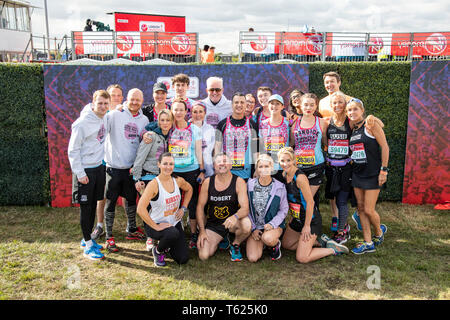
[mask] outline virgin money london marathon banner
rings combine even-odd
[[[144,105],[152,102],[152,92],[153,84],[159,79],[169,85],[172,76],[179,73],[186,73],[191,79],[192,85],[189,89],[188,96],[196,100],[204,99],[207,95],[206,90],[206,79],[211,76],[223,77],[224,83],[224,94],[229,100],[236,91],[244,93],[253,93],[256,97],[256,89],[260,86],[268,86],[272,88],[274,93],[281,95],[288,104],[290,91],[297,88],[307,93],[309,85],[309,69],[307,64],[283,65],[250,65],[224,65],[216,66],[212,65],[200,66],[187,65],[181,66],[91,66],[61,65],[44,65],[44,79],[45,101],[47,120],[51,194],[51,206],[56,207],[66,207],[71,206],[71,187],[72,175],[67,155],[67,149],[71,131],[71,125],[79,116],[80,112],[85,105],[91,102],[93,93],[99,89],[106,89],[110,84],[117,83],[123,87],[125,100],[128,91],[136,87],[141,89],[144,93]]]
[[[424,33],[414,33],[411,41],[411,33],[370,33],[368,40],[365,33],[337,33],[327,32],[326,47],[325,52],[326,56],[364,56],[366,51],[366,44],[368,45],[368,55],[383,55],[408,56],[410,47],[412,44],[412,56],[450,56],[450,33],[446,32]],[[242,34],[241,42],[242,46],[242,52],[246,53],[261,54],[278,54],[282,52],[285,54],[308,55],[322,55],[323,34],[317,33],[276,32],[268,33],[247,32]]]
[[[421,61],[423,62],[412,62],[410,86],[410,97],[406,151],[403,194],[403,202],[413,204],[427,204],[443,203],[450,200],[450,152],[449,143],[450,139],[449,126],[450,115],[449,110],[450,101],[449,96],[449,61]]]

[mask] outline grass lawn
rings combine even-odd
[[[284,300],[335,299],[450,299],[450,216],[448,211],[436,211],[431,205],[416,206],[385,202],[376,206],[383,222],[389,227],[384,243],[376,252],[359,256],[352,254],[337,257],[331,256],[304,266],[296,262],[295,253],[284,250],[282,259],[273,263],[266,254],[260,262],[253,264],[245,260],[240,263],[231,262],[228,251],[221,251],[206,262],[200,262],[194,250],[187,265],[179,266],[169,259],[167,268],[156,268],[153,264],[153,259],[145,250],[145,241],[125,241],[126,218],[122,208],[117,209],[115,225],[115,239],[121,250],[117,253],[106,253],[106,260],[95,262],[85,259],[79,246],[81,235],[79,223],[79,212],[77,208],[56,209],[43,207],[0,207],[0,299],[151,299],[280,299]],[[350,250],[363,237],[350,219],[352,239],[347,243]],[[369,289],[367,283],[374,283],[371,279],[373,265],[380,271],[380,287]],[[321,204],[325,232],[329,234],[330,212],[328,205]]]

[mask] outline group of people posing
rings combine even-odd
[[[372,252],[383,242],[387,227],[381,223],[375,207],[381,188],[387,180],[389,151],[381,120],[370,115],[366,118],[363,102],[340,92],[341,78],[336,72],[327,72],[323,77],[328,96],[319,101],[316,94],[293,90],[288,104],[268,87],[258,87],[256,96],[236,92],[229,101],[223,94],[223,79],[216,77],[207,78],[207,98],[195,101],[186,96],[190,78],[182,73],[171,78],[176,97],[168,99],[165,83],[155,83],[153,89],[153,104],[145,105],[142,91],[136,88],[129,90],[125,103],[121,86],[116,84],[94,93],[92,103],[87,104],[73,125],[67,153],[73,173],[73,201],[80,204],[83,256],[93,260],[103,259],[103,246],[96,242],[102,235],[106,237],[105,250],[119,252],[113,233],[116,204],[120,196],[127,216],[126,240],[146,240],[146,249],[152,253],[155,266],[165,266],[167,253],[178,265],[189,261],[189,249],[197,249],[200,260],[207,260],[219,249],[229,250],[232,262],[244,260],[240,246],[244,243],[247,259],[256,263],[266,250],[273,261],[280,259],[282,249],[295,251],[297,262],[306,263],[331,255],[347,254],[350,250],[344,245],[350,238],[348,201],[354,198],[358,210],[351,216],[363,234],[363,241],[350,251],[356,254]],[[332,212],[331,231],[335,233],[330,237],[322,233],[322,218],[319,208],[318,192],[326,177],[325,194],[329,200]],[[184,220],[190,228],[190,239],[185,239]],[[142,218],[143,228],[136,225],[136,214]]]

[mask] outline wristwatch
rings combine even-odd
[[[383,171],[388,172],[389,171],[388,167],[385,167],[381,166],[380,170]]]
[[[200,173],[206,173],[206,170],[204,169],[200,169]]]
[[[185,214],[189,212],[189,209],[184,206],[181,206],[180,209],[181,209],[184,211],[184,215]]]

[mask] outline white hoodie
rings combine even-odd
[[[104,144],[106,136],[107,122],[106,116],[100,119],[90,108],[85,108],[78,119],[72,124],[72,131],[68,147],[68,156],[72,171],[78,178],[82,178],[86,176],[84,169],[96,167],[102,164],[102,161],[104,157]]]
[[[223,94],[220,101],[215,105],[211,102],[210,97],[208,97],[201,101],[206,105],[206,114],[205,119],[207,124],[211,125],[215,130],[219,122],[232,114],[232,110],[231,103]]]
[[[119,169],[126,169],[131,168],[135,160],[140,141],[140,137],[145,131],[145,127],[149,122],[148,118],[139,109],[139,113],[135,116],[132,115],[125,103],[122,111],[114,110],[107,113],[108,125],[107,130],[109,137],[106,142],[105,153],[105,160],[108,167]]]

